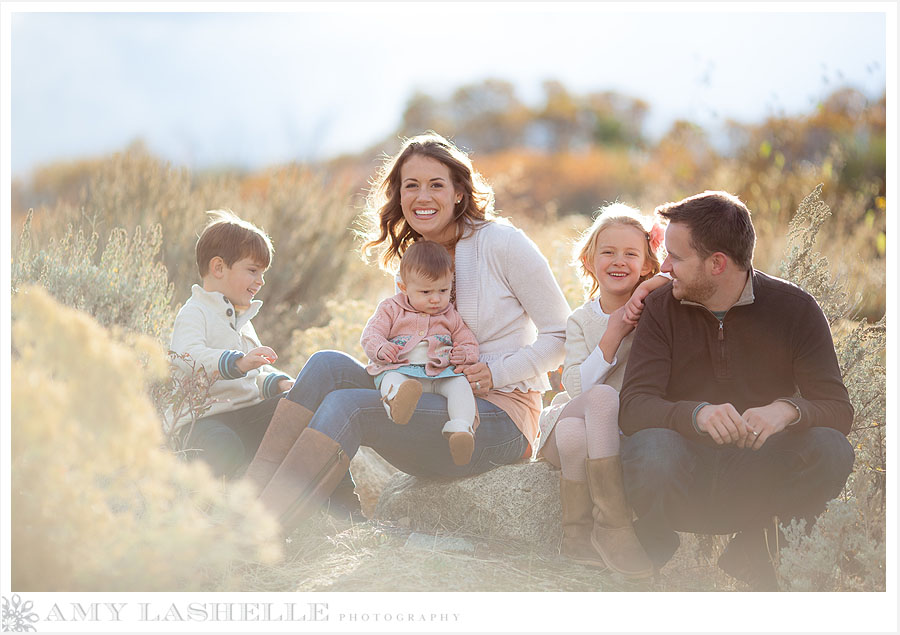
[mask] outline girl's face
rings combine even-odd
[[[612,300],[611,296],[628,298],[632,294],[641,277],[650,273],[651,265],[647,257],[647,239],[644,232],[632,226],[621,224],[613,224],[599,231],[595,252],[592,259],[585,263],[585,267],[597,278],[601,296]]]
[[[405,161],[400,170],[400,201],[402,213],[408,224],[425,239],[445,244],[456,238],[457,227],[453,217],[455,206],[459,197],[452,182],[449,168],[440,161],[421,155],[413,155]]]
[[[412,307],[418,311],[432,315],[440,312],[449,305],[452,280],[452,274],[448,273],[438,280],[430,280],[424,276],[413,274],[407,274],[408,280],[400,281],[397,286],[407,297]]]

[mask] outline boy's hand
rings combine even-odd
[[[466,355],[465,351],[458,347],[453,347],[450,353],[449,360],[451,364],[456,365],[465,363],[466,359]]]
[[[383,361],[394,363],[400,363],[399,354],[402,348],[393,342],[387,341],[379,349],[377,355],[379,359],[377,361]]]
[[[242,373],[246,373],[252,370],[258,368],[266,364],[273,364],[277,359],[277,355],[274,350],[266,346],[261,346],[252,350],[236,361],[236,366]]]
[[[280,392],[286,392],[290,391],[294,384],[294,381],[289,379],[283,379],[278,381],[278,388]]]

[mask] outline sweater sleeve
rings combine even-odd
[[[542,375],[559,366],[564,358],[564,350],[566,319],[570,312],[568,304],[545,258],[534,243],[521,230],[511,233],[504,255],[504,272],[509,288],[537,329],[537,336],[534,342],[503,358],[488,362],[495,387],[502,387]]]
[[[209,346],[208,327],[205,316],[202,310],[195,306],[185,306],[179,312],[176,318],[170,343],[170,349],[178,355],[188,354],[195,363],[197,368],[202,367],[210,376],[217,372],[220,379],[234,379],[245,376],[235,366],[236,360],[243,356],[243,352],[238,350],[216,348]],[[186,363],[178,362],[179,367],[186,372],[191,372],[190,368]]]
[[[379,357],[379,353],[384,344],[387,343],[393,318],[391,308],[392,303],[389,298],[381,302],[367,322],[362,333],[360,343],[364,351],[370,360],[374,362],[389,362],[389,360]]]
[[[850,431],[853,419],[853,410],[846,387],[843,383],[830,329],[826,317],[816,302],[810,298],[802,318],[796,324],[793,370],[794,380],[800,395],[785,398],[800,410],[800,419],[791,427],[804,428],[817,426],[832,427],[847,435]]]
[[[631,435],[640,430],[648,428],[668,428],[694,440],[707,441],[710,437],[697,433],[692,424],[693,411],[702,401],[667,401],[665,396],[671,372],[671,357],[670,334],[666,332],[653,303],[647,302],[637,325],[620,395],[619,426],[626,435]]]
[[[581,394],[583,390],[581,375],[581,365],[589,355],[590,351],[585,337],[584,328],[576,311],[567,320],[565,340],[565,358],[561,380],[566,392],[573,398]]]

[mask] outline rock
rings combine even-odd
[[[397,522],[407,518],[411,529],[427,533],[458,533],[496,539],[510,539],[528,542],[535,548],[556,551],[561,537],[558,473],[546,461],[526,462],[500,467],[480,475],[456,480],[434,480],[418,478],[402,473],[395,474],[384,489],[375,511],[375,518]]]
[[[448,536],[437,536],[419,533],[412,533],[407,539],[404,547],[430,551],[436,551],[472,554],[475,552],[475,545],[471,542],[463,538]]]
[[[394,474],[399,471],[369,447],[360,447],[350,464],[350,472],[356,485],[355,491],[360,500],[364,516],[372,518],[378,501],[383,489]]]

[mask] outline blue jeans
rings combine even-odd
[[[408,425],[397,425],[388,418],[379,391],[374,388],[374,379],[357,360],[339,351],[320,351],[311,356],[301,371],[287,397],[315,413],[308,426],[325,434],[339,443],[346,454],[352,458],[361,445],[369,446],[395,467],[411,475],[426,477],[461,477],[482,473],[501,465],[513,463],[522,458],[528,442],[504,410],[482,399],[476,399],[480,420],[475,436],[475,445],[471,463],[460,467],[453,463],[448,443],[441,433],[442,427],[449,419],[446,399],[439,395],[424,392]]]
[[[233,478],[238,475],[241,468],[249,464],[258,449],[278,402],[284,395],[279,394],[252,406],[208,416],[197,420],[184,447],[190,450],[185,454],[189,460],[200,459],[207,463],[216,477]],[[186,426],[181,434],[189,434]]]
[[[662,567],[678,547],[677,531],[712,534],[725,534],[765,527],[775,514],[784,523],[793,518],[806,518],[809,524],[842,489],[852,469],[854,454],[851,444],[841,432],[831,428],[816,427],[804,430],[785,430],[770,437],[758,451],[743,449],[733,445],[713,446],[690,440],[669,429],[648,428],[622,439],[622,457],[627,497],[637,516],[635,531],[655,564]]]

